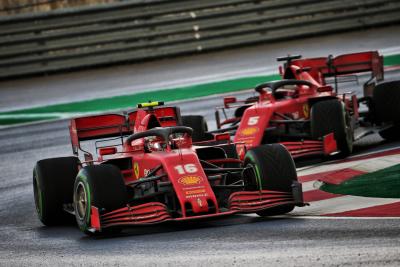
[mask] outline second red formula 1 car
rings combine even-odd
[[[264,216],[288,213],[296,206],[303,206],[301,185],[297,181],[296,171],[291,156],[283,146],[278,144],[260,146],[248,151],[242,160],[237,157],[235,145],[227,134],[213,134],[213,145],[201,146],[192,145],[192,129],[182,125],[182,119],[178,108],[162,106],[157,102],[140,104],[138,109],[128,113],[99,115],[72,119],[70,126],[70,134],[74,156],[40,160],[36,164],[33,174],[33,184],[36,208],[40,220],[46,225],[54,225],[65,222],[67,216],[74,213],[79,229],[88,234],[115,231],[124,226],[132,226],[174,221],[194,220],[241,213],[255,213]],[[96,153],[89,153],[90,148]]]
[[[280,69],[282,80],[260,84],[254,89],[260,96],[247,98],[243,101],[239,101],[234,97],[224,97],[224,107],[218,107],[216,112],[217,132],[230,132],[237,145],[239,157],[243,158],[247,149],[270,143],[281,143],[288,149],[294,158],[312,155],[331,155],[339,153],[342,157],[351,154],[353,147],[353,142],[371,133],[378,131],[381,136],[386,139],[398,138],[400,134],[400,81],[377,83],[383,79],[383,58],[375,51],[347,54],[335,57],[327,57],[303,59],[299,56],[290,56],[277,59],[286,63]],[[338,83],[358,79],[355,73],[370,72],[372,77],[364,84],[364,96],[359,98],[352,92],[338,94]],[[226,114],[229,109],[234,109],[234,117],[228,118]],[[207,139],[207,135],[202,133],[200,141]],[[333,82],[333,86],[327,83],[328,78]],[[186,125],[200,125],[196,122]],[[221,121],[221,111],[225,118]],[[364,111],[359,107],[364,106]]]

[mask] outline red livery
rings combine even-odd
[[[323,155],[327,156],[339,153],[342,157],[351,154],[353,147],[353,142],[369,134],[377,132],[385,139],[397,139],[400,135],[400,81],[382,82],[384,76],[383,69],[383,58],[375,51],[365,52],[317,58],[301,59],[301,56],[290,56],[277,59],[286,63],[279,68],[282,80],[264,83],[257,86],[255,90],[259,95],[239,102],[235,97],[224,97],[224,107],[218,107],[216,113],[217,130],[211,133],[224,132],[229,132],[237,146],[239,157],[243,159],[247,149],[270,143],[280,143],[286,147],[294,158],[310,155]],[[357,73],[370,72],[371,76],[364,85],[364,97],[358,97],[351,92],[338,93],[338,83],[358,81]],[[208,139],[208,133],[199,134],[198,142]],[[230,119],[227,115],[227,111],[233,109],[234,115]],[[197,122],[189,124],[193,126],[198,125],[202,118],[197,118]],[[222,112],[225,120],[220,120]],[[204,130],[199,127],[198,132]]]
[[[278,144],[260,146],[250,150],[240,159],[236,152],[236,146],[226,134],[213,134],[207,145],[197,146],[192,144],[193,129],[182,125],[188,118],[180,115],[178,107],[167,107],[158,102],[139,104],[137,110],[128,113],[99,115],[72,119],[70,126],[71,143],[74,156],[69,157],[45,159],[37,162],[33,175],[34,194],[36,207],[39,218],[46,225],[54,225],[65,222],[65,217],[74,214],[79,227],[84,233],[114,232],[124,226],[129,226],[215,217],[239,213],[256,213],[262,216],[281,214],[291,211],[294,207],[303,205],[301,185],[297,181],[296,171],[291,156],[283,146]]]

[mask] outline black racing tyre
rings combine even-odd
[[[310,121],[311,119],[311,135],[314,139],[320,138],[330,133],[334,133],[335,140],[336,140],[338,149],[340,150],[340,156],[344,157],[348,155],[352,152],[353,148],[353,129],[351,125],[351,119],[349,115],[345,110],[343,103],[337,99],[329,99],[331,100],[326,100],[315,103],[311,108]]]
[[[72,203],[73,195],[73,189],[76,176],[78,172],[78,167],[80,163],[78,157],[62,157],[60,158],[51,158],[38,161],[35,166],[33,172],[33,187],[35,204],[37,213],[40,220],[44,225],[51,226],[63,224],[69,221],[67,216],[70,216],[63,210],[63,205]]]
[[[76,220],[80,230],[89,235],[94,234],[90,231],[91,221],[91,206],[95,206],[100,210],[104,210],[108,212],[123,207],[127,204],[128,198],[126,187],[120,170],[116,166],[106,164],[98,165],[87,166],[81,169],[78,174],[74,186],[73,202]]]
[[[200,115],[185,115],[187,116],[182,116],[182,125],[185,126],[192,128],[193,130],[192,138],[193,142],[197,142],[204,141],[208,139],[207,136],[208,126],[206,121],[204,117]]]
[[[248,177],[249,188],[246,190],[257,190],[262,189],[286,192],[292,192],[292,185],[293,181],[297,181],[297,174],[293,159],[285,147],[279,144],[269,144],[263,145],[251,149],[246,153],[244,161],[244,166],[253,165],[256,171],[254,175],[257,177]],[[268,216],[284,214],[294,210],[294,204],[289,204],[291,205],[279,206],[258,212],[257,213],[259,216]]]
[[[379,84],[374,88],[373,95],[373,103],[378,121],[383,122],[393,122],[399,125],[400,121],[400,81],[393,81],[389,82],[386,82]]]
[[[400,124],[396,125],[394,125],[389,128],[386,129],[379,132],[379,135],[386,140],[391,141],[395,141],[400,140]]]

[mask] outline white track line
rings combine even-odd
[[[346,217],[324,216],[290,216],[290,218],[299,219],[315,219],[330,220],[334,219],[335,220],[349,220],[347,219],[354,220],[361,220],[359,219],[366,220],[385,220],[389,219],[394,220],[400,220],[400,217]]]
[[[314,187],[314,183],[318,180],[312,180],[314,181],[310,181],[302,183],[302,187],[304,193],[305,192],[311,191],[317,189]]]
[[[339,197],[312,202],[311,201],[310,206],[296,208],[292,214],[297,215],[305,216],[310,215],[317,215],[325,214],[346,212],[359,209],[368,208],[380,205],[390,204],[400,202],[400,199],[386,198],[374,198],[354,196],[343,196]]]
[[[394,46],[396,47],[391,47],[380,49],[379,50],[379,51],[382,55],[387,56],[391,55],[400,54],[400,46]]]
[[[269,218],[298,219],[305,219],[326,220],[388,220],[386,219],[393,220],[400,220],[400,217],[360,217],[348,216],[350,217],[342,216],[338,217],[334,216],[307,216],[297,215],[292,212],[285,215],[281,215],[273,216],[269,217]],[[255,214],[244,214],[241,216],[254,217],[260,217],[259,215]]]

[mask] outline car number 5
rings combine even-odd
[[[248,121],[248,125],[256,125],[258,123],[259,117],[260,116],[253,116],[255,117],[250,117]]]

